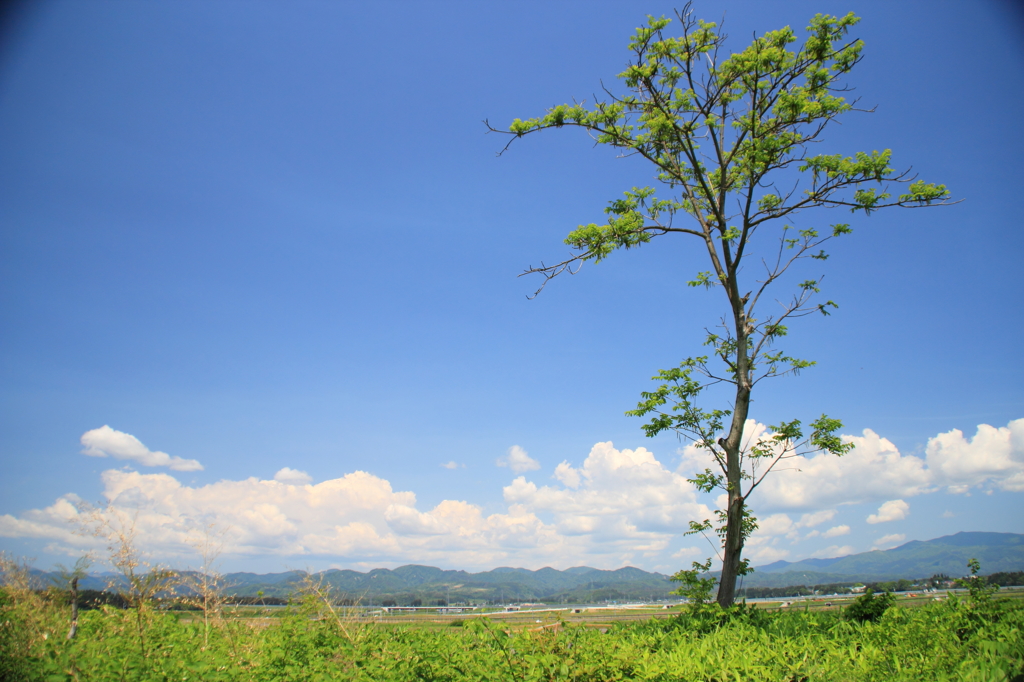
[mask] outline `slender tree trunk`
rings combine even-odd
[[[78,624],[78,578],[76,575],[71,582],[71,619],[70,628],[66,639],[71,640],[76,636]]]
[[[735,599],[736,583],[740,566],[744,540],[742,531],[745,499],[742,493],[741,462],[740,457],[745,426],[749,410],[751,388],[748,349],[748,325],[744,309],[744,301],[740,298],[733,279],[729,289],[730,299],[733,307],[736,338],[736,394],[733,409],[730,431],[723,444],[726,455],[728,491],[728,510],[725,540],[723,550],[723,565],[716,602],[723,607],[731,606]]]
[[[716,601],[723,607],[731,606],[735,600],[736,584],[740,565],[743,546],[742,525],[744,502],[743,497],[730,495],[729,514],[727,524],[727,529],[723,560],[723,567]]]
[[[729,437],[726,441],[728,480],[728,513],[726,525],[726,534],[723,551],[723,565],[717,598],[717,602],[724,607],[730,606],[734,603],[736,584],[744,541],[742,530],[744,505],[745,501],[741,489],[739,458],[743,429],[749,404],[749,389],[742,397],[738,394],[732,429]],[[742,412],[742,417],[737,413]]]

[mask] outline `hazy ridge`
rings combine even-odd
[[[403,604],[418,599],[425,605],[443,601],[564,601],[573,602],[665,598],[676,585],[665,575],[630,567],[607,571],[583,566],[560,570],[547,567],[536,570],[507,567],[476,573],[418,565],[407,565],[392,569],[376,569],[366,572],[333,569],[316,574],[336,591],[355,600],[377,602],[390,599]],[[851,582],[868,582],[910,578],[924,578],[943,573],[955,577],[965,574],[968,558],[978,558],[984,573],[1024,570],[1024,534],[977,532],[963,532],[926,541],[912,541],[890,550],[866,552],[837,558],[807,559],[796,562],[779,561],[759,567],[743,579],[743,587],[774,587]],[[229,595],[285,598],[297,591],[306,573],[300,570],[258,575],[242,571],[225,575]],[[92,575],[81,582],[82,589],[104,589],[105,577]]]

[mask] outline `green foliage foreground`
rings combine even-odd
[[[67,640],[67,613],[58,600],[6,590],[0,592],[0,680],[295,680],[474,680],[521,682],[540,680],[669,680],[807,682],[831,680],[967,680],[990,681],[1020,679],[1024,657],[1024,606],[1018,601],[954,598],[917,608],[887,608],[876,621],[861,622],[838,611],[773,612],[735,607],[725,612],[718,605],[695,606],[674,618],[618,625],[606,631],[585,627],[560,625],[511,631],[501,624],[481,619],[454,621],[463,627],[424,629],[358,623],[310,599],[268,627],[253,627],[241,621],[222,620],[207,629],[202,620],[149,609],[139,612],[108,607],[81,615],[77,637]]]

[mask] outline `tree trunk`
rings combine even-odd
[[[742,490],[741,463],[740,455],[743,443],[744,430],[749,410],[751,386],[747,343],[748,337],[747,321],[744,309],[745,302],[740,298],[733,279],[728,290],[733,308],[736,337],[736,394],[732,414],[731,428],[723,446],[726,454],[728,497],[726,532],[723,550],[723,565],[716,602],[726,608],[734,603],[737,579],[740,568],[742,551],[744,543],[743,530],[744,505],[745,501]]]
[[[731,606],[735,600],[736,584],[741,561],[741,556],[743,547],[742,524],[744,501],[742,497],[738,496],[730,501],[726,537],[723,558],[723,565],[716,602],[723,607]]]
[[[76,637],[78,625],[78,582],[79,578],[76,575],[71,582],[71,617],[70,628],[68,633],[66,639],[70,640]]]
[[[726,442],[728,493],[728,512],[726,524],[726,533],[723,550],[723,565],[718,589],[717,602],[724,607],[730,606],[734,603],[736,585],[744,541],[743,534],[744,499],[741,488],[740,449],[742,445],[743,427],[745,423],[749,404],[749,390],[742,397],[738,391],[736,408],[734,413],[733,426]]]

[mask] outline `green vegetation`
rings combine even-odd
[[[1024,571],[1013,571],[1011,572],[997,572],[986,576],[987,582],[992,585],[1001,586],[1017,586],[1024,585]]]
[[[997,598],[977,580],[964,596],[925,602],[915,608],[892,607],[891,598],[866,595],[846,608],[795,608],[779,610],[736,606],[725,610],[715,603],[691,607],[656,620],[649,610],[638,620],[598,628],[566,621],[555,614],[511,614],[513,620],[435,615],[414,621],[419,627],[377,623],[349,608],[337,608],[322,585],[313,584],[274,619],[231,618],[225,612],[167,612],[151,604],[120,609],[107,605],[79,614],[77,636],[67,638],[70,611],[63,593],[33,590],[15,569],[0,592],[0,679],[13,682],[72,680],[246,680],[250,681],[363,680],[399,681],[412,680],[590,681],[625,680],[765,680],[794,682],[880,680],[1013,680],[1024,672],[1024,601]],[[244,607],[251,616],[262,609]]]
[[[876,596],[873,590],[869,589],[862,595],[854,599],[844,612],[844,617],[850,620],[862,622],[877,622],[882,618],[887,610],[895,604],[897,598],[891,593],[887,592]]]
[[[848,621],[834,612],[781,612],[709,608],[668,619],[618,625],[605,632],[580,626],[511,629],[480,619],[465,620],[463,627],[421,629],[368,625],[323,615],[305,604],[291,609],[276,624],[258,629],[240,621],[223,621],[207,636],[200,620],[189,622],[175,614],[153,613],[147,616],[144,648],[132,613],[107,608],[81,615],[79,635],[69,642],[62,637],[67,620],[51,609],[31,623],[5,593],[0,675],[7,680],[187,680],[651,680],[728,679],[761,680],[931,680],[952,679],[1007,680],[1022,672],[1024,608],[994,602],[980,621],[966,602],[954,600],[913,609],[887,609],[873,622]]]

